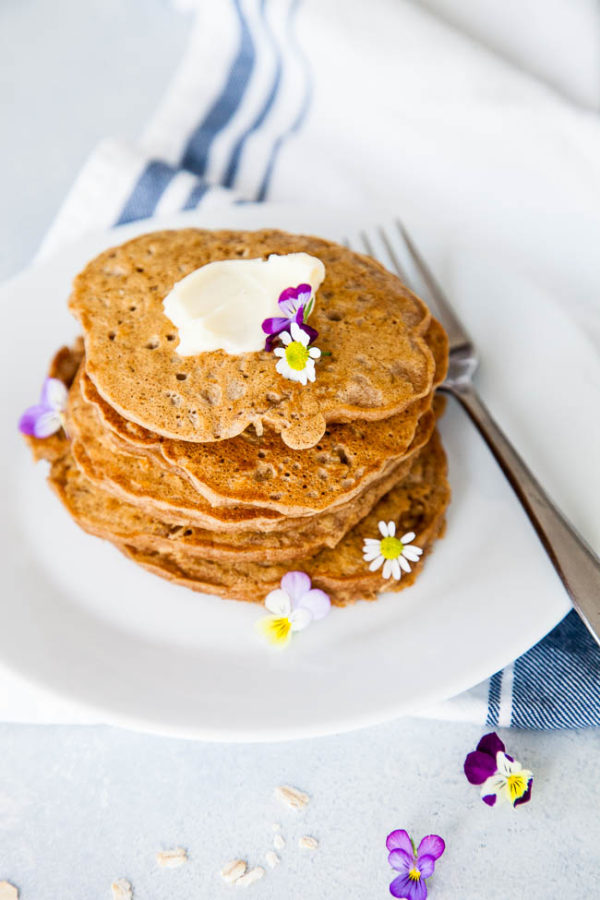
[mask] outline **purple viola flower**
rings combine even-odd
[[[278,301],[282,315],[265,319],[262,324],[263,331],[267,336],[264,349],[271,352],[278,335],[285,331],[289,331],[291,324],[295,322],[309,337],[311,344],[318,336],[318,332],[313,328],[307,325],[306,321],[314,308],[314,298],[312,294],[312,288],[310,284],[303,283],[295,287],[286,288],[280,295]]]
[[[63,382],[58,379],[49,377],[44,380],[39,403],[26,409],[19,421],[19,429],[23,434],[39,438],[46,438],[58,431],[64,424],[64,415],[66,411],[68,392]]]
[[[445,843],[441,837],[432,834],[423,838],[417,849],[406,830],[394,830],[387,836],[386,845],[389,852],[388,861],[392,867],[400,873],[391,883],[389,889],[392,896],[406,900],[427,900],[427,890],[426,879],[433,874],[436,860],[444,853]]]
[[[470,784],[481,785],[481,798],[489,807],[507,801],[511,802],[514,808],[531,800],[533,774],[528,770],[522,769],[520,763],[506,753],[505,746],[496,733],[492,732],[483,736],[476,749],[467,755],[464,765],[464,772]]]

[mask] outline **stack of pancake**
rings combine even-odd
[[[70,387],[64,430],[46,439],[27,438],[36,457],[50,460],[50,483],[80,527],[110,541],[135,562],[166,579],[206,593],[261,603],[288,570],[302,570],[339,605],[359,599],[374,599],[380,590],[399,590],[413,581],[442,529],[449,496],[445,456],[435,425],[440,409],[433,391],[446,374],[447,336],[420,300],[378,263],[328,241],[274,231],[243,232],[188,230],[151,233],[99,255],[76,279],[69,305],[83,328],[83,341],[56,354],[49,373]],[[178,331],[164,313],[162,301],[178,280],[211,261],[305,252],[322,260],[326,274],[309,323],[319,331],[316,381],[303,386],[275,372],[276,357],[267,351],[230,355],[221,350],[184,357],[177,355]],[[397,534],[413,531],[424,556],[398,581],[371,570],[363,557],[364,539],[380,537],[377,523],[394,521]]]

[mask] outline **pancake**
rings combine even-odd
[[[253,424],[259,433],[267,426],[280,433],[286,445],[299,450],[317,445],[330,422],[377,421],[399,413],[431,392],[436,366],[425,337],[431,316],[424,304],[380,264],[329,241],[270,230],[247,232],[186,230],[150,233],[101,254],[89,263],[75,281],[69,305],[84,331],[87,373],[106,402],[127,419],[165,437],[194,442],[218,441],[237,436]],[[216,260],[259,257],[303,251],[321,259],[327,269],[310,322],[320,332],[316,345],[326,354],[318,361],[316,382],[303,386],[278,375],[273,354],[265,351],[232,355],[219,350],[188,357],[177,356],[178,332],[164,313],[162,302],[175,283],[200,266]]]
[[[94,407],[84,401],[79,390],[80,378],[78,374],[69,395],[68,428],[71,435],[71,451],[77,465],[88,478],[119,498],[133,504],[148,514],[174,524],[193,525],[210,530],[225,531],[253,530],[284,531],[311,525],[316,516],[286,516],[274,510],[248,506],[213,506],[200,494],[174,468],[167,468],[151,455],[136,455],[113,443],[110,432],[103,429]],[[358,497],[344,504],[337,504],[333,511],[343,516],[355,507],[368,512],[368,498],[381,496],[380,481],[389,481],[400,462],[387,468],[380,478]],[[426,443],[434,427],[435,415],[433,411],[429,411],[420,418],[413,441],[407,450],[406,457],[410,456]]]
[[[87,375],[81,377],[81,391],[86,401],[94,405],[103,423],[124,443],[123,449],[140,453],[160,453],[168,465],[187,477],[193,487],[213,505],[251,505],[275,509],[286,515],[302,515],[320,512],[337,504],[348,502],[405,456],[414,437],[419,418],[431,404],[430,395],[412,404],[403,412],[382,421],[329,425],[316,447],[292,452],[272,429],[265,429],[261,438],[251,429],[228,441],[197,443],[163,438],[125,419],[104,401]],[[447,364],[447,338],[438,323],[432,320],[426,336],[433,349],[436,366],[434,386],[444,380]]]
[[[313,557],[295,561],[294,566],[310,575],[313,585],[328,592],[333,604],[343,606],[360,599],[375,600],[379,592],[386,590],[399,591],[412,584],[421,571],[434,543],[444,532],[446,508],[450,499],[445,452],[436,431],[427,447],[419,454],[408,475],[394,488],[384,496],[368,515],[359,523],[332,549],[323,550]],[[193,560],[182,553],[141,550],[126,543],[119,547],[127,556],[150,571],[170,581],[198,591],[250,602],[262,603],[267,593],[279,586],[280,579],[289,569],[289,565],[246,563],[228,564],[211,560]],[[399,582],[383,579],[381,571],[371,572],[362,557],[363,539],[378,536],[378,524],[380,520],[396,522],[398,535],[413,530],[416,534],[414,544],[424,550],[423,556]]]

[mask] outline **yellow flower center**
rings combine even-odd
[[[408,871],[408,876],[411,881],[417,882],[421,879],[421,874],[419,870],[414,866]]]
[[[527,781],[521,773],[507,775],[507,786],[512,801],[520,798],[525,794],[527,787]]]
[[[293,341],[285,348],[285,354],[286,360],[290,368],[297,371],[300,371],[304,369],[309,358],[309,353],[308,348],[303,345],[300,341]]]
[[[404,548],[403,543],[398,539],[394,537],[384,537],[380,543],[380,550],[381,554],[385,559],[390,560],[397,559],[401,554]]]
[[[279,643],[286,640],[291,629],[291,621],[286,617],[272,619],[269,626],[270,636],[273,643]]]

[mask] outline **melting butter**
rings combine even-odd
[[[164,311],[177,330],[180,341],[175,351],[181,356],[189,356],[221,349],[231,354],[260,351],[264,348],[265,336],[261,326],[264,319],[280,315],[278,297],[287,288],[308,282],[315,293],[325,277],[325,267],[319,259],[305,253],[293,253],[284,255],[271,254],[267,259],[230,259],[212,262],[192,272],[176,283],[163,301]]]

